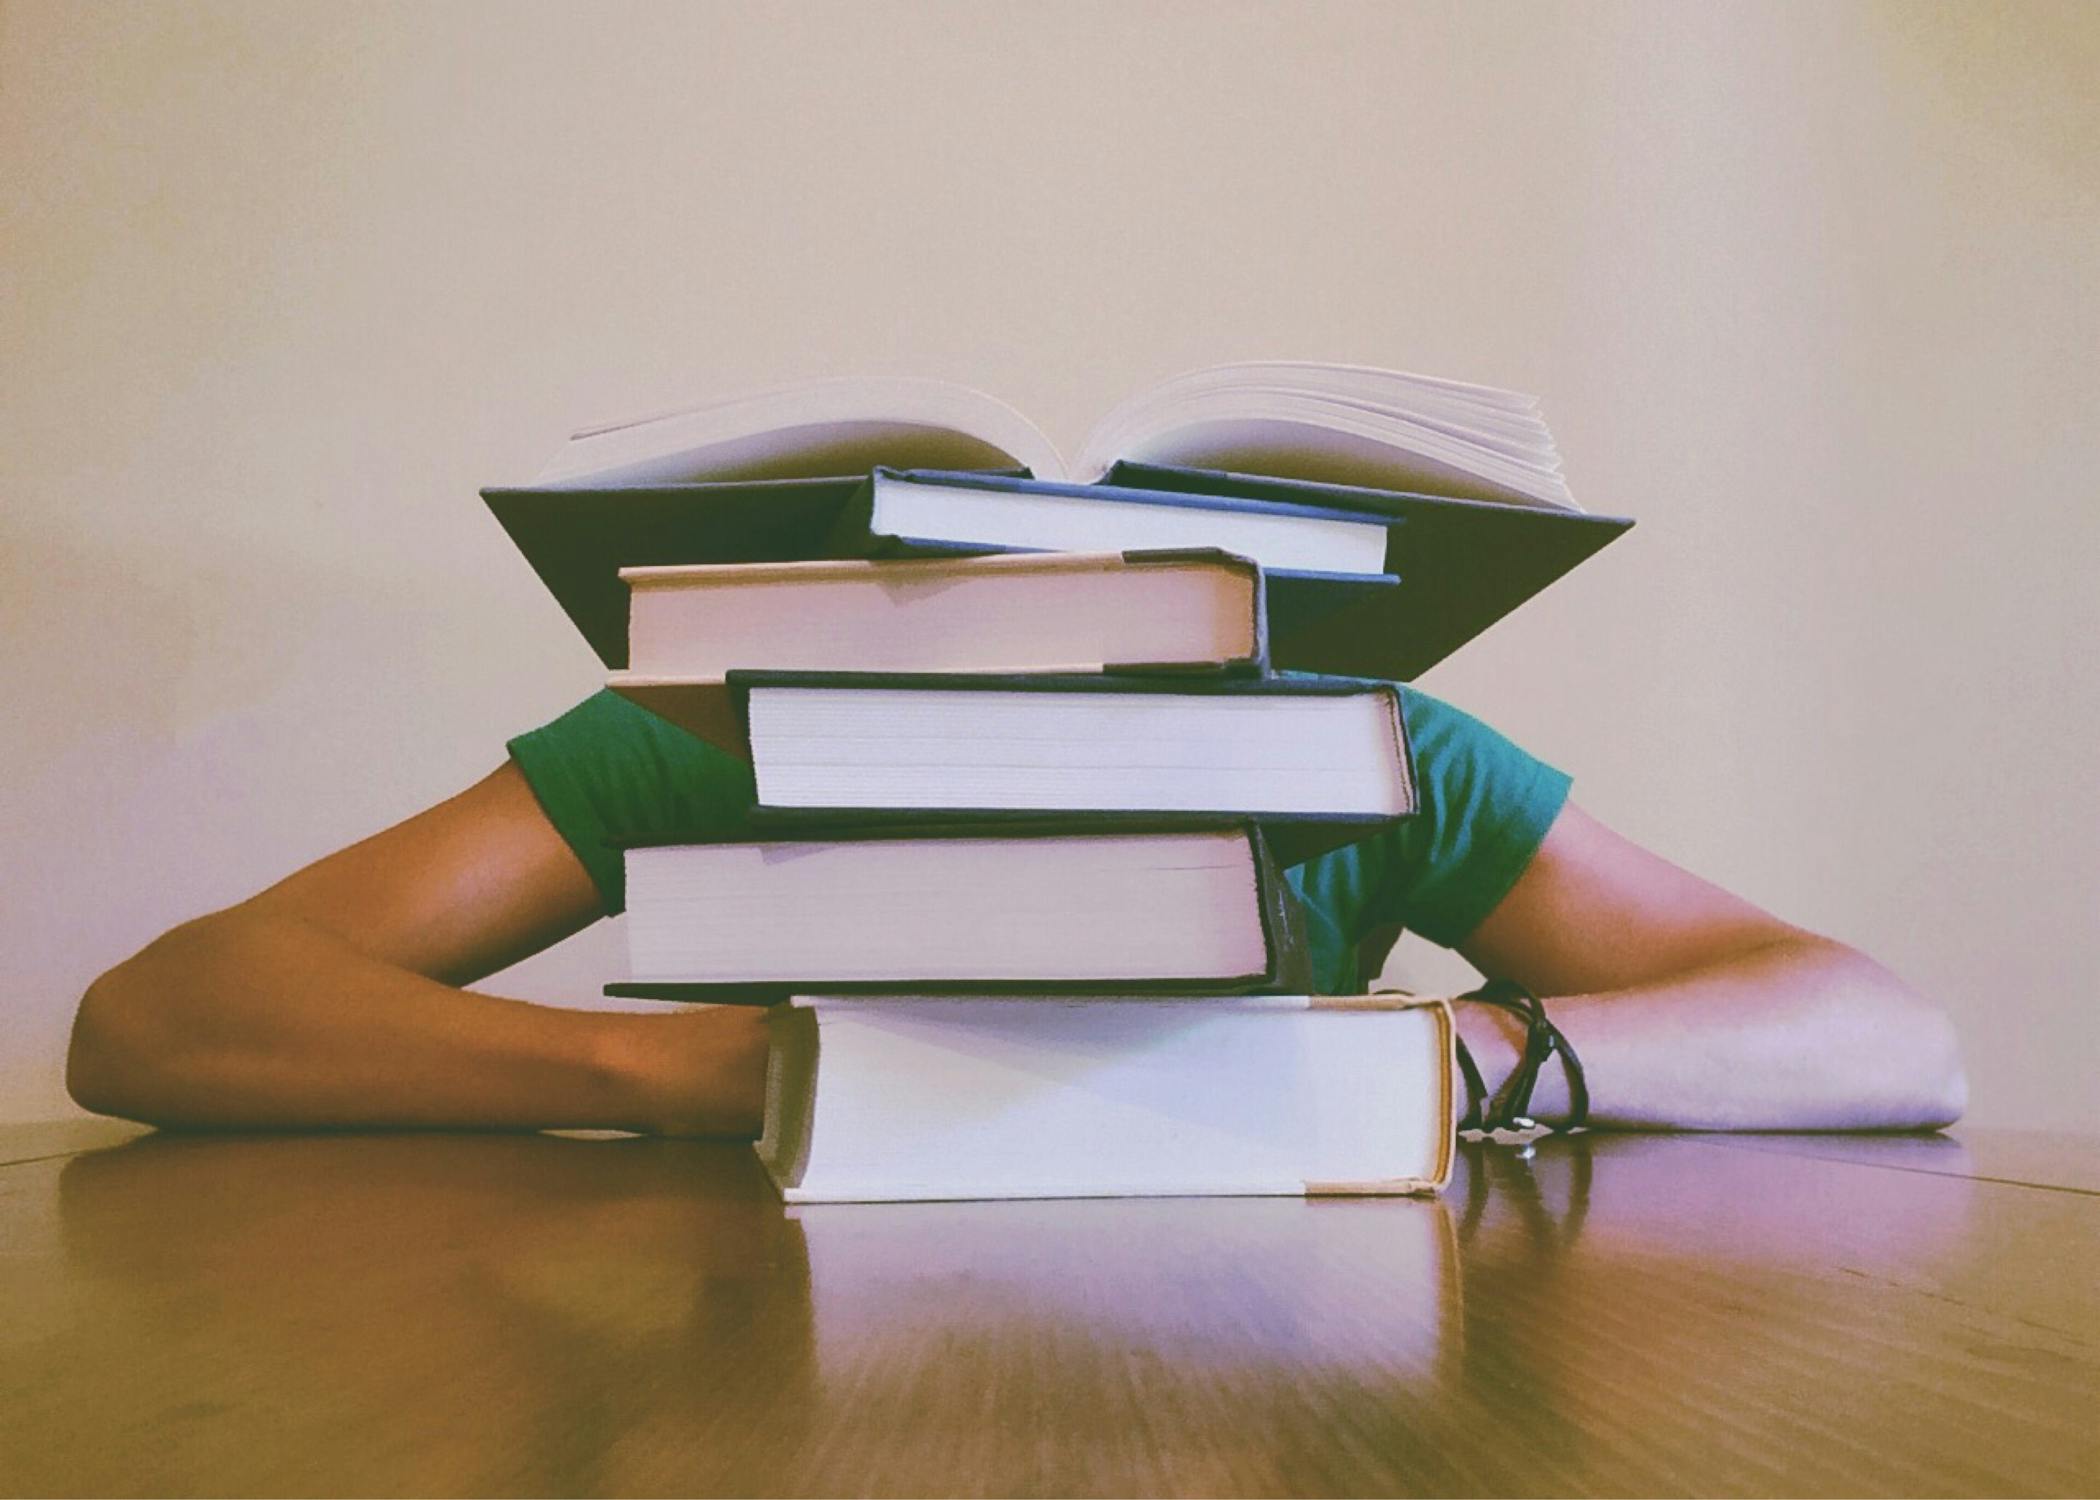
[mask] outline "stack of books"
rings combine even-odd
[[[1311,996],[1303,918],[1282,870],[1415,813],[1417,788],[1395,681],[1413,677],[1631,525],[1580,511],[1566,492],[1552,440],[1529,397],[1389,371],[1258,363],[1196,372],[1111,411],[1071,466],[1011,407],[937,381],[833,381],[579,433],[535,484],[482,493],[628,698],[753,765],[757,799],[741,832],[700,843],[668,836],[625,850],[631,977],[611,994],[769,1004],[773,1044],[761,1160],[789,1200],[1434,1191],[1448,1176],[1455,1109],[1449,1009],[1405,996]]]

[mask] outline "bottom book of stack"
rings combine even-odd
[[[1352,1195],[1436,1192],[1449,1179],[1454,1149],[1453,1025],[1445,1002],[1404,996],[1062,997],[798,996],[772,1007],[762,1162],[788,1202],[1213,1195]]]

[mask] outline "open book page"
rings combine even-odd
[[[1177,377],[1127,399],[1099,423],[1077,462],[1068,465],[1039,427],[996,398],[950,382],[896,377],[824,380],[577,433],[534,484],[545,489],[848,476],[875,467],[942,469],[1024,468],[1043,479],[1097,480],[1119,459],[1579,510],[1560,475],[1559,456],[1531,397],[1485,387],[1365,367],[1269,362],[1216,367]]]
[[[1137,463],[1216,470],[1573,510],[1578,508],[1557,474],[1493,459],[1481,449],[1455,443],[1407,423],[1367,421],[1361,413],[1338,407],[1293,403],[1280,415],[1272,402],[1268,410],[1253,406],[1228,408],[1121,442],[1119,457]],[[1081,471],[1089,475],[1099,457],[1090,452]]]
[[[1085,447],[1104,443],[1112,433],[1149,426],[1155,411],[1223,396],[1290,395],[1362,408],[1412,420],[1469,440],[1505,442],[1513,452],[1551,451],[1553,444],[1534,397],[1399,372],[1362,367],[1283,362],[1259,362],[1209,368],[1184,374],[1128,397],[1099,422]]]
[[[586,487],[798,478],[860,473],[876,466],[947,468],[1028,468],[1040,476],[1060,477],[1065,465],[1050,440],[1020,413],[989,395],[949,382],[898,377],[827,379],[638,420],[581,429],[534,482],[537,487]]]
[[[1354,367],[1268,362],[1219,367],[1180,376],[1124,402],[1095,427],[1074,466],[1075,477],[1092,480],[1119,459],[1436,493],[1509,502],[1576,508],[1559,473],[1561,461],[1532,397],[1397,372]]]

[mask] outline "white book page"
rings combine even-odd
[[[1193,426],[1216,423],[1269,421],[1327,427],[1368,437],[1412,453],[1465,464],[1515,480],[1557,472],[1558,456],[1510,458],[1468,437],[1454,436],[1411,418],[1361,403],[1342,402],[1291,391],[1233,391],[1206,397],[1192,397],[1153,409],[1143,426],[1129,428],[1119,434],[1119,457],[1133,457],[1132,446],[1140,447],[1165,433]]]
[[[731,669],[1099,672],[1107,662],[1219,661],[1254,653],[1257,580],[1252,570],[1209,563],[1131,566],[1120,555],[1002,554],[956,561],[832,562],[624,569],[632,594],[629,680],[649,675],[719,681]]]
[[[1067,464],[1041,429],[1003,401],[951,382],[903,377],[853,377],[822,380],[579,431],[532,483],[551,488],[834,476],[864,472],[871,467],[981,468],[1026,467],[1039,477],[1095,480],[1118,458],[1390,487],[1415,486],[1483,498],[1574,507],[1558,477],[1558,456],[1531,397],[1487,387],[1369,367],[1271,361],[1213,367],[1179,376],[1122,402],[1096,426],[1077,463]],[[1390,450],[1380,461],[1352,438]],[[1303,429],[1289,439],[1277,426]]]
[[[628,943],[633,980],[695,982],[918,980],[947,982],[1230,978],[1261,972],[1266,962],[1251,851],[1243,835],[1206,833],[989,839],[876,839],[831,843],[729,844],[635,848],[626,851]]]
[[[1235,408],[1222,407],[1117,444],[1116,458],[1148,463],[1275,475],[1321,482],[1403,490],[1572,510],[1579,510],[1558,473],[1519,464],[1412,424],[1374,421],[1366,413],[1337,406],[1249,402]],[[1089,456],[1083,473],[1095,479],[1115,460]]]
[[[1559,472],[1559,454],[1549,431],[1536,418],[1518,423],[1495,413],[1448,414],[1355,397],[1327,396],[1310,397],[1304,392],[1284,387],[1243,387],[1234,395],[1256,405],[1312,399],[1344,411],[1361,413],[1370,422],[1408,423],[1521,465]],[[1151,408],[1151,413],[1174,412],[1196,406],[1194,402]]]
[[[1396,488],[1417,488],[1484,499],[1577,508],[1559,475],[1559,454],[1534,409],[1475,400],[1448,385],[1392,372],[1301,368],[1272,364],[1225,367],[1181,377],[1124,404],[1097,425],[1072,468],[1076,478],[1092,480],[1121,459]]]
[[[660,415],[580,430],[533,483],[548,488],[832,476],[862,473],[873,466],[970,468],[1024,466],[1041,477],[1061,478],[1066,468],[1050,439],[1018,411],[986,394],[950,382],[900,377],[852,377],[816,381]]]
[[[1414,807],[1389,696],[1381,692],[1298,696],[894,689],[757,688],[749,696],[749,730],[760,800],[781,807],[1158,811],[1397,816]]]
[[[1219,367],[1185,374],[1126,401],[1099,422],[1084,447],[1092,451],[1104,436],[1156,426],[1154,413],[1194,402],[1248,396],[1291,396],[1381,412],[1482,441],[1503,440],[1522,450],[1552,449],[1553,441],[1533,398],[1506,392],[1493,392],[1507,401],[1483,399],[1474,390],[1390,371],[1271,363]]]

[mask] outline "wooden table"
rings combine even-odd
[[[1536,1149],[1472,1148],[1443,1201],[1206,1200],[814,1207],[783,1211],[744,1148],[652,1140],[511,1136],[143,1136],[93,1125],[0,1131],[0,1492],[17,1494],[1358,1493],[2090,1494],[2100,1489],[2100,1150],[2061,1137],[1577,1138]]]

